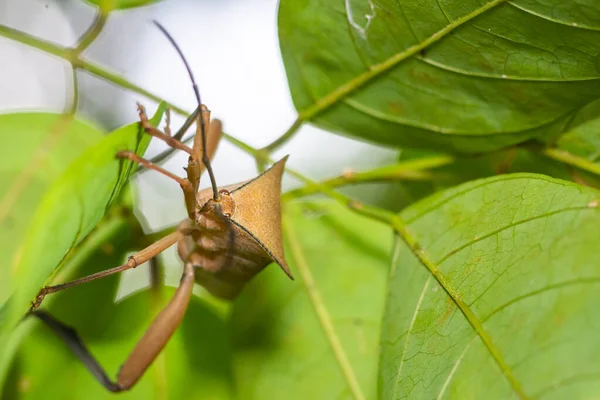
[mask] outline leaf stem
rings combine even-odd
[[[30,46],[64,59],[72,64],[73,68],[84,70],[120,87],[142,95],[153,101],[158,103],[165,102],[168,108],[181,115],[186,117],[191,114],[182,108],[164,100],[159,96],[127,80],[115,73],[97,65],[80,57],[79,54],[71,49],[59,46],[14,29],[0,25],[0,36],[2,36]],[[253,156],[259,154],[258,150],[235,138],[223,132],[223,137],[230,142]],[[88,32],[96,38],[105,22],[99,18],[98,23]],[[81,51],[90,44],[87,39],[82,39],[80,43]],[[165,154],[166,157],[171,154]]]
[[[47,41],[35,37],[28,34],[0,24],[0,36],[22,43],[56,56],[69,60],[69,55],[65,54],[67,49]]]
[[[83,51],[85,51],[95,40],[103,29],[109,15],[102,12],[97,12],[94,17],[94,19],[88,29],[81,36],[78,42],[73,51],[74,57],[79,57]]]
[[[435,176],[431,172],[425,170],[450,164],[456,160],[451,156],[437,156],[402,162],[362,172],[355,172],[351,171],[322,182],[321,185],[333,188],[352,184],[401,180],[412,181],[419,181],[430,180]],[[320,191],[319,187],[312,185],[293,190],[288,192],[283,195],[284,199],[291,199],[313,194]]]
[[[76,69],[72,68],[71,72],[72,76],[72,95],[65,106],[65,113],[70,115],[75,116],[78,107],[79,97],[79,83],[77,71]]]
[[[567,151],[556,148],[543,148],[537,151],[541,154],[547,157],[561,162],[567,164],[596,175],[600,176],[600,165],[593,162],[585,158],[571,153]]]

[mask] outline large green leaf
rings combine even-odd
[[[160,356],[131,391],[118,395],[124,399],[203,399],[224,400],[230,398],[232,387],[228,331],[224,320],[198,298],[193,298],[182,324]],[[76,328],[90,350],[113,379],[153,317],[173,293],[173,288],[164,289],[162,294],[148,290],[130,296],[115,305],[114,301],[120,277],[116,275],[50,296],[44,304],[55,317]],[[34,321],[31,332],[24,340],[14,360],[11,373],[3,395],[5,399],[114,399],[115,395],[103,388],[71,353],[67,347],[44,324]],[[123,263],[127,251],[132,250],[142,236],[141,226],[133,227],[130,221],[119,216],[104,222],[93,234],[96,246],[90,251],[80,249],[76,278]]]
[[[28,308],[32,299],[69,253],[72,248],[84,238],[102,218],[120,191],[128,182],[129,175],[135,170],[132,163],[116,159],[115,155],[118,150],[135,149],[139,154],[143,154],[151,137],[142,132],[138,122],[119,129],[103,138],[97,145],[91,147],[74,161],[59,179],[54,182],[35,210],[23,242],[19,250],[20,254],[16,264],[12,266],[14,295],[9,309],[10,313],[2,327],[4,331],[10,330]],[[161,119],[165,107],[161,105],[151,122],[156,125]]]
[[[389,282],[386,309],[382,326],[379,392],[382,399],[430,399],[453,398],[458,399],[557,398],[592,398],[600,394],[597,378],[600,373],[600,314],[596,311],[600,300],[600,262],[597,255],[600,221],[598,210],[600,192],[564,181],[533,174],[513,174],[471,182],[437,194],[408,208],[401,214],[413,244],[412,250],[398,238]]]
[[[27,227],[38,203],[49,186],[60,176],[70,163],[86,149],[100,140],[103,135],[101,131],[86,122],[68,116],[56,114],[26,112],[0,115],[0,135],[4,144],[0,147],[0,259],[3,263],[0,267],[0,304],[4,303],[10,294],[10,268],[20,244],[24,239]]]
[[[532,138],[550,139],[563,132],[567,124],[584,106],[600,97],[600,2],[593,0],[574,1],[494,0],[335,0],[281,0],[279,8],[279,35],[282,53],[294,103],[302,118],[312,120],[324,128],[384,144],[436,148],[465,152],[487,151]]]
[[[360,398],[359,393],[370,398],[375,396],[379,329],[383,308],[385,277],[388,271],[392,236],[390,228],[355,214],[341,206],[331,202],[286,203],[284,214],[286,257],[297,280],[291,282],[277,267],[271,266],[255,278],[236,303],[233,316],[234,352],[234,369],[239,399],[331,399]]]

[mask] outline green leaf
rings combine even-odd
[[[3,325],[4,330],[10,330],[27,309],[36,294],[69,253],[95,226],[102,218],[123,187],[128,183],[128,177],[135,170],[132,162],[115,159],[116,151],[127,149],[143,154],[150,141],[150,136],[143,133],[137,122],[117,130],[108,135],[96,145],[90,148],[74,161],[59,179],[48,190],[34,213],[21,247],[18,263],[12,267],[14,294],[12,312]],[[150,122],[158,125],[164,110],[162,104]]]
[[[398,238],[388,289],[386,308],[382,326],[379,389],[380,398],[395,399],[410,397],[414,399],[471,398],[501,399],[514,398],[579,398],[599,395],[600,391],[595,381],[600,371],[597,360],[600,355],[600,314],[596,311],[600,298],[600,262],[597,256],[600,191],[535,174],[513,174],[471,182],[437,194],[410,207],[400,214],[406,225],[408,244]]]
[[[157,360],[131,390],[117,396],[124,399],[207,399],[222,400],[231,398],[231,365],[228,330],[225,321],[198,298],[192,299],[183,322]],[[138,340],[150,324],[152,319],[173,293],[173,288],[164,288],[162,293],[146,290],[127,297],[115,305],[114,301],[120,277],[115,275],[47,297],[52,315],[76,329],[92,353],[113,379]],[[114,395],[102,387],[54,334],[44,325],[33,319],[30,334],[26,336],[15,358],[10,376],[3,395],[5,399],[63,399],[67,398],[114,399]],[[122,263],[128,251],[132,250],[142,235],[141,228],[122,218],[103,222],[95,236],[93,251],[82,251],[76,277],[84,276]]]
[[[239,397],[245,399],[321,399],[372,398],[375,392],[379,329],[383,307],[385,278],[388,270],[392,236],[389,228],[358,215],[331,201],[286,203],[284,211],[284,236],[287,242],[286,257],[297,280],[292,282],[273,264],[255,278],[235,304],[232,320],[234,339],[234,369]]]
[[[359,0],[335,1],[281,0],[279,8],[279,35],[282,53],[294,103],[302,120],[310,120],[327,129],[355,137],[393,146],[410,146],[468,152],[488,151],[533,138],[551,140],[562,133],[571,119],[587,104],[600,98],[600,3],[594,0],[575,1],[493,0],[480,1],[428,0]]]
[[[0,132],[4,144],[0,148],[0,258],[3,264],[0,268],[0,305],[4,303],[11,293],[10,276],[10,267],[15,258],[19,245],[23,242],[27,227],[36,207],[46,190],[64,171],[70,163],[86,149],[100,140],[103,135],[101,131],[84,121],[60,114],[26,112],[0,115]]]
[[[572,124],[573,128],[559,138],[556,144],[558,148],[562,149],[579,156],[584,157],[590,161],[595,162],[600,161],[600,117],[598,117],[596,112],[600,107],[600,102],[596,102],[582,111],[579,120],[575,120]]]
[[[87,2],[99,6],[104,13],[108,13],[114,10],[125,9],[144,6],[161,1],[159,0],[84,0]]]
[[[573,172],[564,164],[550,159],[528,149],[512,147],[494,152],[470,156],[457,156],[452,164],[431,170],[433,177],[430,181],[400,182],[395,185],[394,196],[389,201],[395,201],[397,209],[401,209],[438,191],[444,190],[469,181],[502,174],[524,172],[539,173],[566,180],[574,180]],[[440,156],[429,151],[411,150],[401,150],[399,161],[418,160],[423,157]],[[592,184],[598,181],[590,176],[585,176],[586,180]]]

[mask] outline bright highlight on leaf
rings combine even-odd
[[[597,256],[600,216],[597,206],[600,192],[540,175],[516,174],[470,182],[435,195],[410,207],[401,214],[420,251],[432,264],[428,270],[402,242],[398,240],[389,283],[386,309],[382,326],[379,392],[383,399],[418,398],[491,398],[498,399],[519,397],[580,398],[585,393],[597,393],[598,357],[600,353],[600,317],[596,311],[600,300],[600,262]]]

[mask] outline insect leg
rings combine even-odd
[[[181,283],[170,301],[161,312],[157,315],[148,329],[138,342],[120,370],[116,382],[111,381],[102,367],[90,352],[74,329],[57,320],[49,314],[43,311],[34,311],[30,313],[45,323],[58,337],[62,339],[75,355],[86,367],[95,378],[108,390],[112,392],[120,392],[131,388],[139,379],[159,354],[180,324],[187,308],[190,300],[194,283],[194,272],[192,263],[188,262],[185,265]]]
[[[197,192],[199,187],[200,176],[206,168],[206,164],[202,161],[204,156],[203,151],[203,144],[201,138],[201,126],[197,123],[196,133],[193,146],[194,156],[189,158],[187,171],[188,177]],[[203,106],[202,115],[208,128],[208,136],[206,139],[206,144],[207,148],[206,155],[210,161],[216,152],[220,140],[222,135],[222,123],[218,120],[210,121],[210,112]]]
[[[89,351],[75,330],[71,327],[58,320],[48,313],[42,310],[34,310],[28,314],[36,317],[45,323],[69,348],[73,353],[84,365],[93,376],[97,380],[108,390],[112,392],[120,392],[119,388],[117,384],[111,381],[102,367]]]
[[[179,286],[169,303],[158,315],[133,350],[119,371],[117,383],[122,390],[126,390],[135,384],[159,354],[180,324],[187,309],[192,293],[194,282],[194,268],[192,263],[188,261],[184,267],[184,272]]]
[[[66,289],[101,278],[136,267],[144,263],[157,255],[186,236],[179,230],[160,239],[146,248],[128,258],[127,262],[123,265],[93,274],[65,283],[53,286],[46,286],[40,290],[32,307],[34,309],[38,308],[47,294],[54,293]]]
[[[197,203],[196,199],[197,187],[189,180],[191,179],[182,178],[147,160],[139,156],[134,151],[121,151],[116,154],[117,158],[127,159],[139,164],[144,167],[158,172],[178,182],[184,194],[184,198],[189,218],[195,221],[196,217],[196,207]],[[188,176],[190,175],[190,171],[188,171]],[[199,181],[199,173],[198,175],[198,183]]]
[[[183,187],[190,184],[188,180],[180,177],[149,161],[139,156],[133,151],[119,151],[116,155],[117,158],[126,159],[139,164],[145,168],[153,170],[158,172],[176,181]]]
[[[173,137],[174,138],[181,141],[185,133],[190,127],[193,123],[197,121],[197,118],[200,112],[201,106],[198,106],[188,117],[184,123]]]
[[[166,134],[153,126],[148,119],[144,106],[138,103],[138,110],[139,114],[140,122],[145,132],[152,136],[157,138],[163,141],[168,145],[176,149],[181,150],[187,153],[191,156],[195,155],[191,148],[175,138]]]

